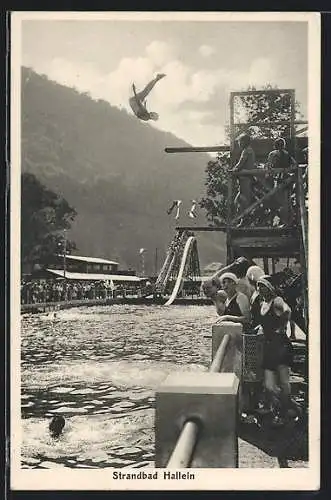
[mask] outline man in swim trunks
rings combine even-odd
[[[290,155],[286,149],[286,141],[281,137],[274,140],[274,150],[270,152],[267,159],[266,166],[271,171],[275,168],[281,168],[286,171],[296,166],[296,160]],[[291,188],[287,186],[275,194],[271,202],[272,208],[278,210],[281,225],[290,225],[292,222],[292,211],[290,195],[291,197]],[[286,177],[285,172],[267,179],[267,184],[269,181],[269,189],[274,188],[274,178],[277,185],[280,185]]]
[[[232,170],[234,172],[242,170],[250,170],[254,169],[255,165],[255,155],[254,151],[251,146],[251,139],[249,135],[244,133],[239,136],[238,141],[241,152],[240,158]],[[234,203],[240,213],[251,205],[253,201],[252,186],[252,176],[245,176],[239,178],[239,191],[236,197]],[[240,226],[242,223],[242,219],[239,224]]]
[[[149,82],[146,86],[142,91],[137,93],[136,90],[135,84],[132,85],[133,93],[134,95],[129,99],[129,103],[131,108],[134,113],[140,120],[147,121],[152,120],[157,121],[159,117],[158,113],[153,112],[149,112],[146,107],[146,97],[151,91],[154,87],[157,82],[166,76],[165,74],[157,74],[155,78]]]

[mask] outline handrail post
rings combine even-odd
[[[194,449],[196,445],[198,434],[199,428],[199,424],[194,421],[187,421],[184,425],[179,438],[177,442],[176,446],[167,464],[167,468],[186,468],[190,466],[193,454]]]
[[[238,442],[236,429],[238,410],[237,406],[239,381],[234,373],[203,373],[181,372],[169,375],[165,381],[158,389],[156,393],[155,438],[155,467],[180,468],[184,467],[201,468],[238,468]]]
[[[239,383],[241,372],[242,325],[228,322],[213,326],[213,359],[208,373],[204,372],[198,374],[185,372],[170,374],[158,390],[156,396],[155,449],[155,461],[156,467],[178,468],[189,467],[206,467],[210,468],[233,467],[238,467],[238,444],[237,427]]]
[[[231,338],[229,334],[225,334],[223,337],[221,342],[213,359],[212,363],[210,367],[209,372],[215,372],[217,373],[221,371],[221,368],[226,354],[227,348],[230,342]]]
[[[169,468],[189,467],[197,440],[199,428],[199,423],[191,420],[188,420],[184,425],[179,437],[175,448],[166,467]],[[214,358],[209,370],[209,373],[219,373],[226,354],[227,348],[231,338],[229,334],[225,334]]]
[[[222,363],[220,372],[234,372],[240,380],[241,379],[242,369],[242,339],[243,327],[241,323],[225,322],[217,323],[212,326],[212,361],[213,361],[225,335],[230,337],[229,344],[227,347],[227,354]]]

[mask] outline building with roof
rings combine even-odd
[[[60,254],[55,256],[54,255],[54,259],[47,268],[52,269],[60,269],[66,267],[66,271],[70,272],[79,273],[85,273],[110,274],[114,273],[117,274],[118,272],[119,263],[115,261],[102,258],[82,256],[72,255],[67,255],[65,256]]]
[[[115,284],[136,284],[146,280],[136,276],[135,270],[119,270],[119,263],[115,261],[102,258],[72,255],[66,255],[56,254],[53,258],[45,267],[34,272],[31,277],[38,279],[56,279],[96,281],[111,281]]]

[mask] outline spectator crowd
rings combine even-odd
[[[115,285],[111,280],[97,281],[89,281],[83,280],[74,282],[61,280],[21,280],[21,304],[27,304],[53,302],[81,300],[89,300],[113,298],[118,296],[137,295],[139,285],[124,286],[123,284]]]

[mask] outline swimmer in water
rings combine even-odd
[[[165,74],[161,73],[156,75],[156,77],[148,83],[144,89],[140,92],[136,92],[136,88],[133,82],[132,89],[134,95],[129,99],[129,103],[132,110],[138,119],[145,121],[153,120],[157,121],[159,117],[158,113],[153,112],[149,112],[146,107],[146,99],[148,95],[154,87],[157,82],[166,76]]]
[[[65,420],[63,416],[55,415],[52,419],[49,425],[49,430],[52,438],[58,438],[62,432],[65,425]]]

